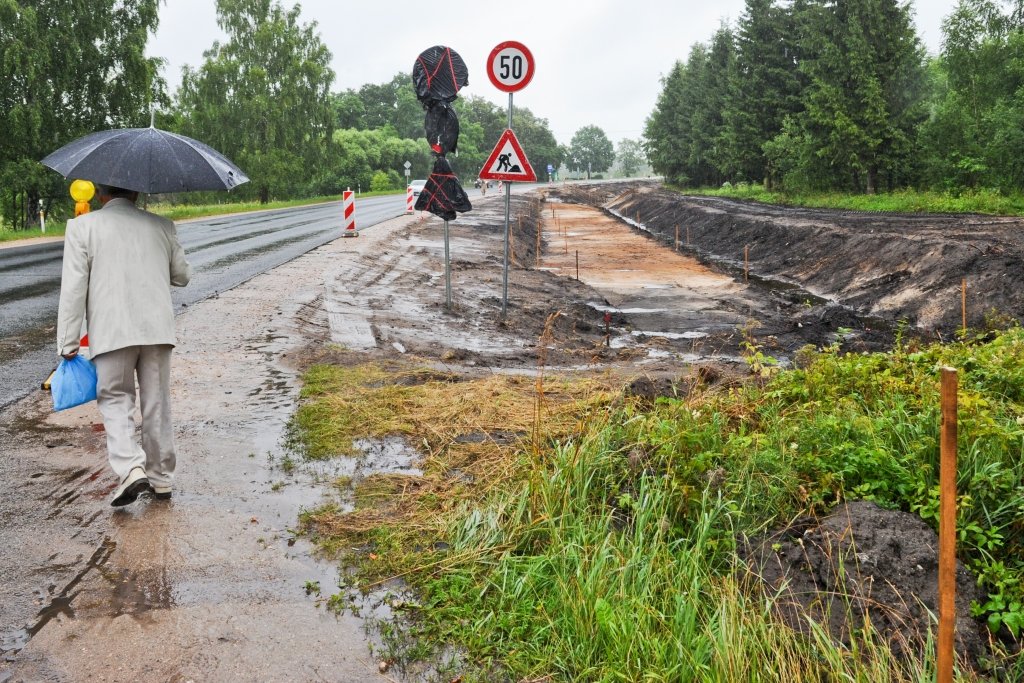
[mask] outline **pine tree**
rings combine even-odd
[[[896,0],[816,0],[805,11],[802,44],[808,58],[800,64],[809,81],[803,96],[804,112],[801,118],[803,131],[819,164],[807,174],[837,186],[875,193],[882,173],[892,186],[903,179],[902,168],[913,151],[916,127],[925,119],[922,96],[925,83],[924,52],[914,30],[908,6],[900,6]]]
[[[736,67],[731,80],[724,114],[725,134],[723,141],[726,151],[723,169],[728,177],[740,180],[763,180],[770,185],[763,146],[781,132],[785,117],[799,112],[801,87],[794,16],[788,7],[780,7],[776,0],[747,0],[745,12],[741,18],[736,33]]]
[[[655,172],[662,175],[670,182],[684,184],[690,179],[686,171],[685,153],[688,121],[682,114],[683,107],[682,94],[687,76],[686,63],[678,60],[668,75],[662,78],[662,89],[654,110],[646,121],[644,133],[644,148]]]
[[[725,133],[724,111],[728,96],[731,73],[735,66],[735,51],[732,32],[724,25],[715,35],[710,46],[692,45],[687,61],[677,63],[668,77],[663,80],[663,89],[655,110],[646,122],[644,146],[654,169],[674,182],[684,185],[703,186],[720,184],[724,178],[722,165],[727,156],[728,143]]]

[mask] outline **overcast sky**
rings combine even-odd
[[[304,22],[316,21],[321,38],[333,55],[334,91],[388,81],[399,72],[410,73],[417,54],[434,45],[448,45],[462,56],[469,68],[469,85],[462,94],[482,96],[505,108],[509,97],[491,84],[484,69],[487,56],[496,44],[513,39],[526,45],[537,61],[533,81],[514,95],[514,105],[529,108],[535,115],[547,119],[558,142],[568,144],[576,130],[587,125],[599,125],[616,145],[624,137],[639,138],[661,90],[660,78],[679,60],[685,58],[693,42],[707,42],[723,20],[733,25],[744,9],[744,0],[654,0],[520,1],[494,0],[473,2],[430,0],[411,2],[404,0],[341,2],[337,0],[306,0],[301,3]],[[217,25],[214,0],[168,0],[160,9],[160,28],[149,44],[149,55],[166,59],[165,75],[173,91],[179,83],[182,65],[200,66],[203,52],[223,36]],[[916,25],[928,52],[937,53],[941,43],[941,21],[953,8],[957,0],[912,0]]]

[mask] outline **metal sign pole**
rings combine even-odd
[[[505,181],[505,214],[504,237],[504,265],[503,284],[502,317],[506,316],[507,311],[509,266],[510,224],[510,206],[511,182]],[[509,92],[508,119],[508,129],[512,130],[513,106],[513,93]]]
[[[444,220],[444,236],[445,258],[446,295],[446,308],[452,309],[451,284],[451,271],[450,262],[449,239],[449,220]]]

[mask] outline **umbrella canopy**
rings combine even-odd
[[[146,193],[158,193],[206,190],[229,190],[248,181],[248,177],[233,163],[208,145],[188,137],[151,127],[101,131],[84,136],[51,153],[40,162],[65,176]]]

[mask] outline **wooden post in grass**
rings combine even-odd
[[[944,366],[940,371],[941,375],[940,471],[939,571],[938,584],[938,600],[939,616],[936,663],[937,672],[936,683],[953,683],[954,638],[955,633],[956,547],[956,479],[957,457],[957,370]]]
[[[963,333],[966,337],[967,327],[967,314],[966,293],[967,289],[966,278],[962,278],[961,294],[962,312],[962,327]]]

